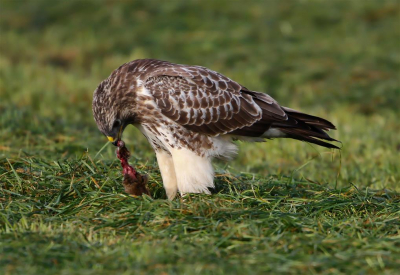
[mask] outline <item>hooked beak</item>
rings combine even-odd
[[[117,146],[118,141],[122,139],[121,138],[123,130],[123,128],[125,127],[121,126],[117,136],[116,138],[111,136],[107,136],[107,138],[113,145]]]
[[[110,137],[112,136],[107,136],[107,138],[112,144],[116,146],[119,139],[118,138]]]

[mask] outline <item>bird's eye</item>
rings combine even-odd
[[[115,120],[113,124],[113,128],[117,128],[121,126],[121,122],[118,118],[117,120]]]

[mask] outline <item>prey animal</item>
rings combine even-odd
[[[213,188],[214,171],[212,164],[212,158],[230,158],[238,151],[233,140],[260,141],[276,138],[290,138],[308,142],[329,148],[339,148],[326,141],[336,141],[326,133],[331,129],[335,129],[334,125],[326,119],[310,115],[282,106],[268,94],[254,91],[217,72],[204,67],[175,64],[165,61],[150,59],[139,59],[122,65],[98,86],[94,93],[92,107],[95,120],[100,131],[115,145],[120,141],[124,130],[129,124],[135,125],[148,140],[155,152],[167,197],[172,200],[179,190],[181,195],[188,193],[210,193],[209,188]]]
[[[118,140],[116,144],[117,147],[116,154],[121,163],[123,170],[123,177],[124,175],[123,183],[126,194],[127,193],[134,196],[140,196],[143,194],[150,196],[149,192],[146,185],[148,181],[147,175],[142,175],[136,171],[133,167],[129,165],[128,160],[130,156],[130,152],[128,150],[125,146],[125,144],[122,140]]]

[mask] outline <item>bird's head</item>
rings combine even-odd
[[[121,140],[122,134],[126,126],[134,122],[134,114],[132,114],[128,98],[113,90],[107,78],[98,86],[94,93],[93,98],[92,107],[94,118],[100,131],[106,136],[109,141],[116,145],[119,140]]]

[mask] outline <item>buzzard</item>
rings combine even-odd
[[[100,131],[115,145],[119,141],[126,126],[130,124],[135,125],[148,140],[155,151],[167,197],[173,200],[178,190],[181,194],[190,193],[210,193],[209,188],[213,187],[214,172],[212,165],[212,158],[229,158],[238,151],[232,140],[259,141],[275,138],[290,138],[312,143],[329,148],[339,148],[325,141],[336,141],[325,132],[336,128],[332,123],[322,118],[310,115],[279,105],[277,101],[267,94],[250,90],[224,75],[204,67],[177,64],[153,59],[139,59],[122,65],[98,86],[94,93],[92,107],[95,120]]]

